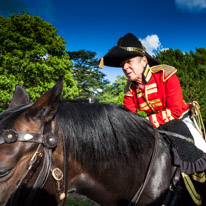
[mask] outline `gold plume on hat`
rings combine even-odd
[[[102,57],[99,64],[99,68],[102,69],[103,69],[104,65],[104,57]]]

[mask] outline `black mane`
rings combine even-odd
[[[141,155],[143,151],[147,151],[153,147],[154,139],[154,129],[152,125],[149,121],[142,117],[127,110],[120,106],[105,104],[98,104],[62,102],[59,107],[57,114],[58,123],[57,127],[62,133],[67,143],[67,148],[72,155],[77,161],[81,161],[82,164],[89,163],[96,164],[103,161],[104,162],[119,160],[130,161],[132,157]]]
[[[127,110],[123,106],[96,103],[92,104],[75,101],[61,101],[57,114],[56,130],[60,130],[67,145],[67,152],[72,154],[72,157],[83,164],[91,164],[93,165],[104,162],[114,164],[115,161],[124,161],[129,162],[136,157],[144,155],[143,153],[153,148],[154,140],[154,129],[151,123],[144,118]],[[6,128],[11,128],[14,121],[20,113],[32,106],[32,104],[23,105],[8,109],[0,113],[0,132]]]

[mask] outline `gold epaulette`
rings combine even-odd
[[[133,90],[131,88],[132,82],[129,80],[127,80],[127,82],[126,86],[124,90],[125,96],[132,96],[132,93],[131,95],[130,90]]]
[[[159,65],[151,67],[151,71],[152,73],[156,73],[162,71],[163,73],[163,82],[164,82],[170,78],[171,76],[177,72],[177,69],[175,67],[167,65]]]

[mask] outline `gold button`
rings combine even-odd
[[[13,137],[12,134],[8,134],[8,138],[11,139]]]

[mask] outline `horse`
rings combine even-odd
[[[156,131],[150,122],[140,115],[132,113],[123,107],[118,105],[94,103],[95,104],[73,102],[61,99],[61,95],[63,86],[63,79],[61,76],[54,87],[45,92],[35,103],[30,103],[29,95],[23,87],[17,85],[14,94],[7,110],[0,112],[0,205],[6,206],[31,205],[37,205],[41,206],[46,205],[55,206],[65,201],[66,196],[73,192],[84,195],[103,206],[124,206],[128,205],[149,206],[161,205],[167,194],[173,176],[176,169],[171,160],[171,154],[167,143]],[[193,205],[192,201],[186,194],[181,196],[180,205]],[[141,188],[143,188],[136,202],[131,201]]]

